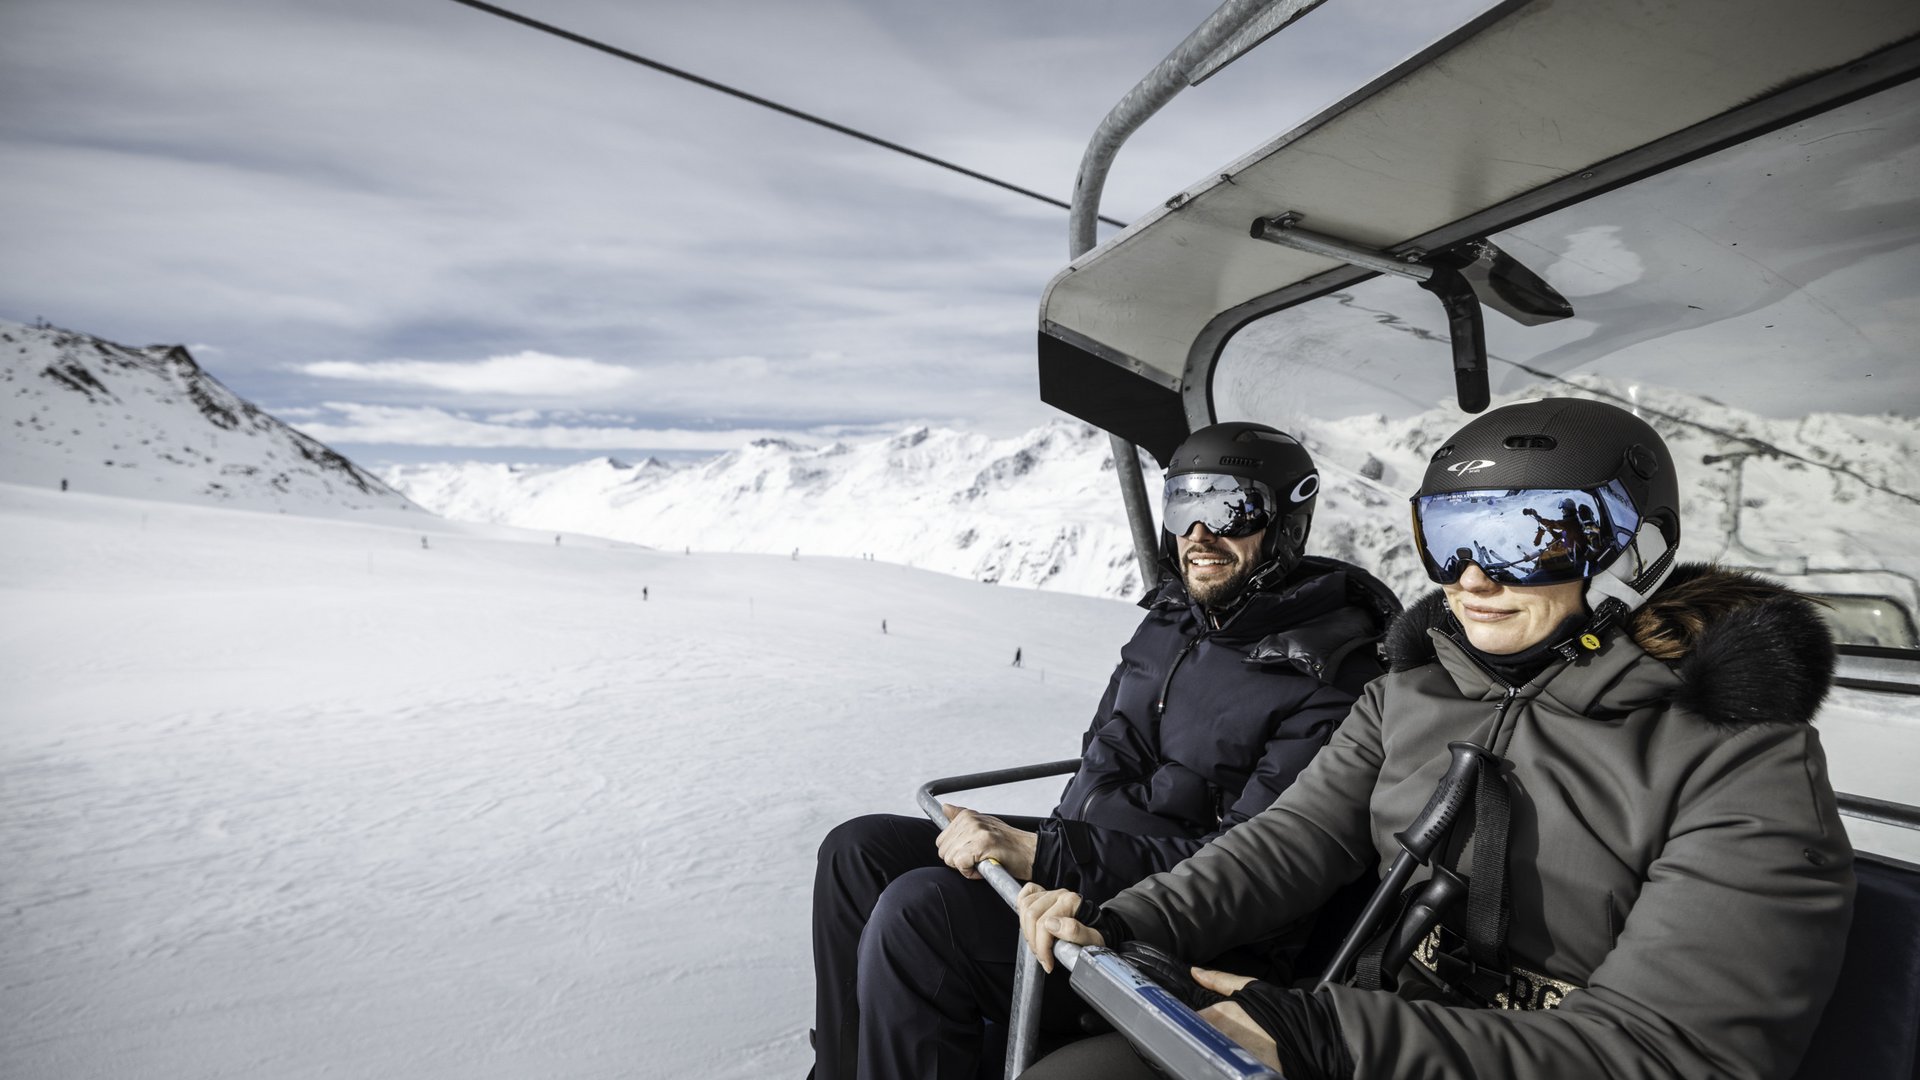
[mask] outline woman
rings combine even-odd
[[[1449,766],[1451,741],[1487,750],[1471,806],[1431,859],[1468,885],[1436,929],[1400,927],[1419,946],[1404,964],[1368,949],[1355,975],[1310,992],[1194,968],[1199,984],[1229,997],[1202,1015],[1292,1080],[1357,1077],[1680,1076],[1785,1077],[1793,1073],[1837,976],[1852,908],[1851,854],[1810,721],[1832,678],[1832,641],[1808,601],[1752,576],[1672,563],[1681,517],[1672,457],[1652,427],[1621,409],[1591,400],[1551,399],[1512,404],[1474,419],[1434,455],[1414,504],[1414,543],[1440,591],[1411,609],[1391,633],[1392,672],[1371,685],[1329,746],[1274,806],[1166,873],[1149,878],[1097,908],[1069,892],[1028,887],[1021,901],[1022,932],[1049,967],[1053,939],[1114,946],[1133,939],[1181,957],[1207,957],[1316,908],[1339,883],[1388,864]],[[1151,1075],[1117,1035],[1072,1046],[1029,1071],[1031,1077]],[[1566,501],[1597,527],[1537,538],[1539,516],[1564,518]]]

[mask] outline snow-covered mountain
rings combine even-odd
[[[0,462],[0,481],[118,495],[330,516],[346,511],[420,509],[399,492],[323,444],[295,430],[236,395],[198,365],[184,346],[126,347],[67,330],[0,321],[0,416],[10,436]]]
[[[915,429],[888,440],[818,447],[768,439],[708,461],[674,466],[652,459],[633,465],[606,458],[558,468],[462,463],[391,468],[384,478],[422,504],[451,518],[585,532],[664,548],[876,557],[989,581],[1119,597],[1138,596],[1139,585],[1105,434],[1064,420],[1004,441],[948,430]],[[1920,420],[1893,416],[1759,417],[1696,396],[1636,386],[1631,393],[1594,377],[1530,388],[1508,399],[1578,392],[1638,408],[1667,439],[1683,476],[1684,555],[1793,575],[1813,591],[1881,593],[1920,606],[1911,536],[1920,531]],[[1370,415],[1309,422],[1298,434],[1314,453],[1324,479],[1309,550],[1367,565],[1407,598],[1430,588],[1408,544],[1406,503],[1433,449],[1462,422],[1456,409],[1441,407],[1396,421]],[[1148,462],[1149,490],[1158,491],[1159,471]]]
[[[661,548],[876,558],[986,581],[1098,595],[1137,595],[1140,580],[1118,503],[1108,436],[1086,425],[1058,421],[1013,439],[918,427],[886,440],[814,446],[768,438],[707,461],[673,466],[651,459],[633,465],[606,457],[556,469],[472,463],[393,467],[383,477],[423,505],[450,518],[588,533]]]
[[[558,468],[462,463],[392,467],[379,478],[238,397],[199,367],[182,346],[131,348],[55,328],[0,322],[0,396],[12,441],[0,461],[0,481],[103,493],[322,515],[425,507],[450,518],[596,535],[665,549],[870,557],[990,582],[1129,599],[1141,592],[1106,435],[1082,423],[1059,421],[1009,439],[919,427],[885,439],[820,446],[770,438],[699,463],[627,462],[604,458]],[[1909,611],[1920,610],[1920,448],[1920,420],[1895,415],[1763,418],[1694,394],[1580,376],[1527,388],[1511,397],[1578,392],[1638,408],[1666,437],[1683,474],[1684,556],[1773,571],[1809,591],[1896,597]],[[1306,420],[1297,431],[1322,467],[1323,484],[1310,550],[1366,565],[1407,598],[1429,587],[1407,543],[1406,501],[1432,451],[1460,423],[1458,411],[1444,406],[1400,419],[1369,416]],[[1146,461],[1149,490],[1158,489],[1159,471]]]

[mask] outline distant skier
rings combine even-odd
[[[797,561],[799,551],[798,547],[792,550],[791,560]]]
[[[557,534],[555,538],[555,546],[561,546],[562,541],[562,537]]]
[[[884,636],[888,631],[887,620],[881,619],[880,626]]]
[[[1022,650],[1017,647],[1012,660],[1012,666],[1018,668],[1022,666]]]
[[[643,586],[642,594],[643,602],[646,602],[649,598],[649,587]]]
[[[68,480],[64,478],[60,482],[60,490],[64,492],[68,491]]]

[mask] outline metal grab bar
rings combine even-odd
[[[1015,981],[1009,1021],[1008,1042],[1005,1061],[1005,1078],[1012,1080],[1030,1064],[1036,1056],[1042,975],[1039,961],[1022,941],[1016,940]],[[919,806],[937,826],[944,828],[949,823],[938,796],[950,792],[996,786],[1075,772],[1081,763],[1077,758],[1028,766],[936,779],[919,787],[916,797]],[[1016,906],[1021,884],[993,860],[983,861],[975,868],[1011,908]],[[1054,956],[1071,971],[1078,961],[1079,948],[1071,943],[1059,943]]]
[[[1109,949],[1055,942],[1054,958],[1071,973],[1070,986],[1134,1045],[1170,1075],[1186,1080],[1278,1080],[1282,1078]],[[1036,1052],[1043,976],[1038,960],[1023,941],[1016,938],[1016,974],[1005,1063],[1005,1080],[1013,1080],[1031,1064]],[[1075,772],[1081,763],[1078,758],[938,779],[920,786],[915,801],[934,824],[943,828],[949,823],[938,795],[976,789]],[[1023,885],[990,858],[977,864],[976,870],[1012,908]]]
[[[1900,803],[1841,792],[1836,792],[1837,807],[1842,816],[1851,817],[1912,830],[1920,830],[1920,808]]]

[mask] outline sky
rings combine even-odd
[[[928,422],[1005,436],[1059,415],[1038,401],[1033,351],[1039,291],[1066,260],[1066,213],[444,0],[174,0],[9,0],[0,14],[0,317],[51,323],[128,344],[181,343],[234,390],[367,464],[446,459],[573,460],[602,452],[709,453],[769,433],[857,434]],[[1214,8],[1192,0],[988,0],[964,4],[741,0],[694,5],[595,0],[519,0],[504,7],[1064,199],[1086,141],[1106,111]],[[1102,209],[1125,221],[1334,101],[1478,12],[1484,0],[1335,0],[1163,110],[1119,154]]]

